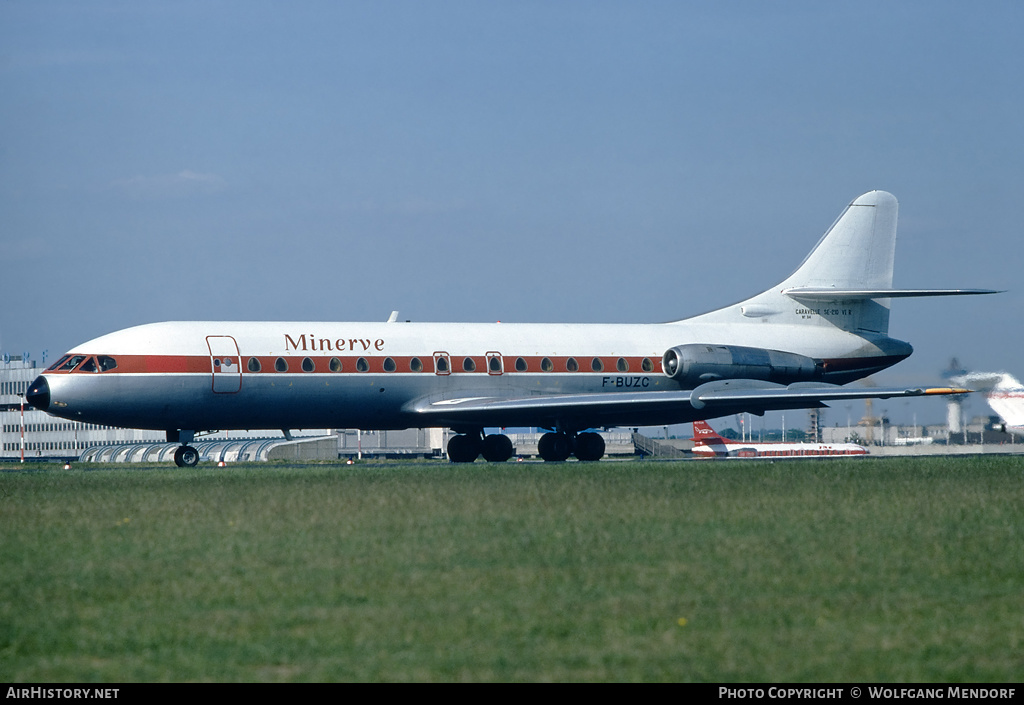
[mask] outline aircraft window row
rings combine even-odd
[[[435,373],[444,374],[450,373],[450,366],[447,355],[440,354],[434,357]],[[489,355],[487,359],[487,372],[499,375],[503,370],[500,355]],[[419,357],[411,357],[408,363],[408,370],[415,373],[425,372],[426,367]],[[467,356],[462,360],[461,367],[463,372],[476,372],[478,363],[473,357]],[[317,362],[312,358],[304,357],[299,365],[303,372],[317,372]],[[382,367],[385,372],[397,372],[399,365],[393,357],[385,357],[382,362]],[[246,364],[246,369],[253,373],[262,371],[262,364],[258,357],[249,357]],[[338,357],[331,357],[327,366],[330,372],[337,373],[343,371],[343,363]],[[568,372],[578,372],[581,368],[579,363],[573,356],[565,359],[564,370]],[[556,365],[550,357],[543,357],[540,362],[540,369],[544,372],[554,372]],[[529,363],[522,357],[516,357],[513,367],[518,372],[529,372]],[[355,363],[355,370],[359,372],[369,372],[370,364],[366,357],[359,357]],[[279,356],[274,363],[274,371],[279,372],[287,372],[289,368],[288,360]],[[595,357],[590,362],[591,372],[604,372],[605,364],[601,358]],[[631,368],[628,360],[620,357],[616,360],[615,369],[619,372],[628,372]],[[102,369],[111,369],[117,365],[112,359],[100,357],[96,362]],[[640,367],[643,372],[650,373],[654,371],[654,362],[646,357],[641,360]],[[69,369],[79,364],[85,356],[75,356],[67,361],[60,369]],[[93,371],[88,362],[79,368],[79,371]],[[103,359],[110,361],[110,367],[103,367]]]

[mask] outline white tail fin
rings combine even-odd
[[[990,290],[892,289],[898,213],[898,203],[893,195],[884,191],[870,191],[851,202],[796,270],[780,284],[738,304],[697,317],[710,322],[727,321],[767,322],[802,325],[829,326],[873,338],[888,336],[890,298],[995,293]]]
[[[898,202],[893,195],[883,191],[872,191],[857,198],[847,207],[793,274],[779,285],[779,289],[824,288],[840,290],[861,289],[885,290],[892,287],[898,211]]]

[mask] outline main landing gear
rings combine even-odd
[[[538,443],[538,453],[543,460],[551,462],[566,461],[571,454],[581,461],[596,461],[601,459],[605,452],[605,441],[598,433],[590,432],[578,433],[550,432],[543,434]],[[450,462],[469,463],[475,461],[480,454],[489,462],[505,462],[513,455],[514,451],[511,441],[507,436],[500,434],[483,435],[481,431],[460,433],[449,440],[447,451]]]
[[[482,435],[482,432],[470,432],[453,436],[449,441],[447,449],[449,460],[460,463],[473,462],[481,453],[487,462],[505,462],[513,455],[514,451],[511,440],[503,434]]]
[[[550,432],[543,434],[538,443],[538,453],[543,460],[551,462],[566,461],[570,455],[575,455],[579,461],[597,461],[603,457],[605,450],[605,441],[598,433],[590,432],[578,433]]]

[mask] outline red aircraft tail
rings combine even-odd
[[[693,440],[700,444],[710,445],[711,444],[724,444],[727,440],[718,434],[708,425],[706,421],[695,421],[692,423],[694,436]]]

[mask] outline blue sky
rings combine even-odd
[[[993,297],[895,302],[890,333],[915,345],[916,355],[878,378],[879,384],[931,383],[953,355],[975,369],[1006,369],[1022,376],[1019,212],[1024,183],[1023,5],[1018,2],[701,3],[673,2],[2,2],[0,7],[0,234],[6,301],[0,321],[0,346],[7,352],[57,355],[73,345],[131,324],[176,319],[385,320],[393,308],[411,320],[654,322],[700,313],[761,291],[789,274],[849,201],[871,188],[890,190],[901,202],[895,285],[1008,289]],[[929,401],[918,416],[942,419],[942,403]]]

